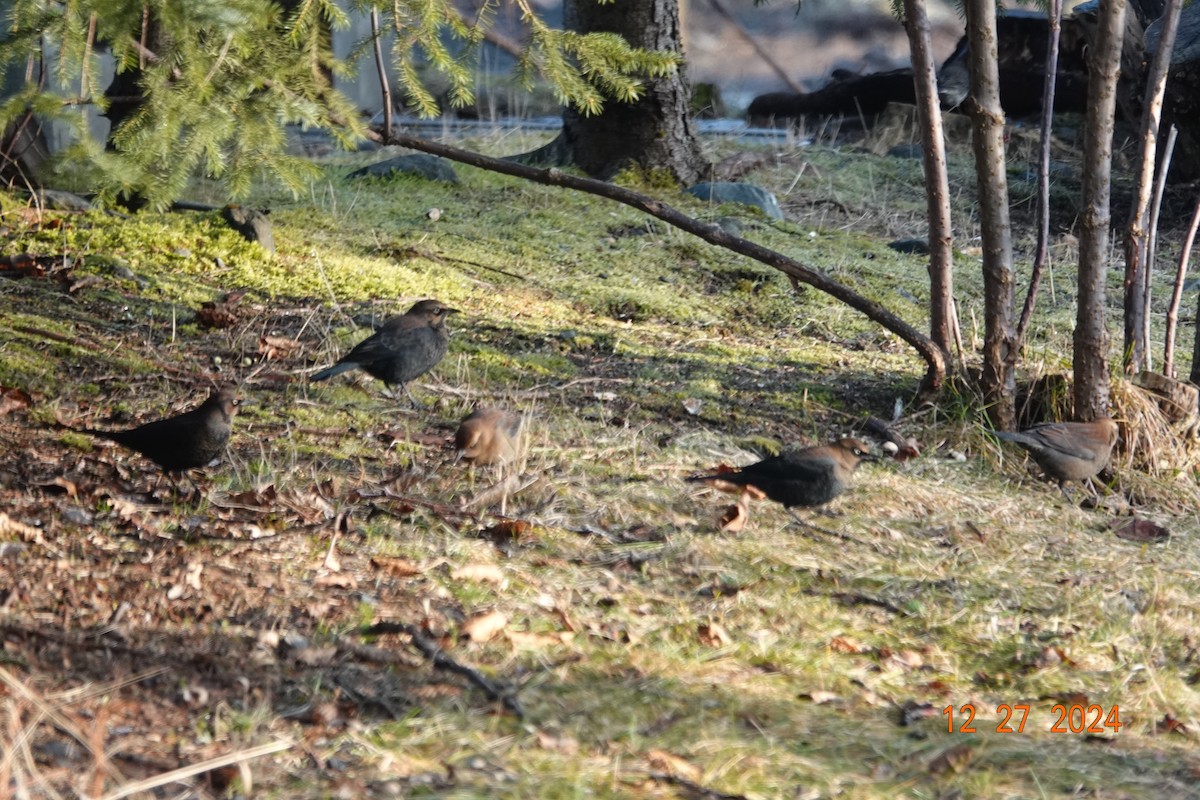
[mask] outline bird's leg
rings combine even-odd
[[[1060,481],[1059,486],[1060,490],[1068,502],[1070,504],[1078,507],[1079,503],[1075,499],[1068,491],[1066,484],[1066,481]]]
[[[185,479],[190,485],[191,489],[186,498],[189,501],[196,499],[202,498],[203,494],[200,488],[187,469],[179,473],[181,478]],[[180,495],[180,487],[179,482],[172,473],[171,479],[176,496]]]
[[[408,399],[410,406],[415,410],[420,410],[421,407],[418,403],[408,387],[406,382],[402,387]]]

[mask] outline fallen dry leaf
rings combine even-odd
[[[481,537],[486,538],[496,543],[514,543],[529,533],[533,526],[528,521],[516,519],[518,520],[502,520],[482,531]]]
[[[405,558],[375,556],[370,559],[371,566],[394,577],[410,577],[422,574],[424,571],[417,563]]]
[[[483,583],[490,583],[502,587],[506,585],[507,581],[501,568],[493,564],[468,564],[451,571],[451,578],[457,580],[465,580]]]
[[[567,631],[550,634],[544,634],[520,631],[508,631],[504,634],[515,647],[528,650],[538,650],[570,643],[574,638],[574,633]]]
[[[538,730],[536,734],[538,745],[541,749],[572,755],[577,753],[579,746],[577,740],[567,734],[552,734],[542,730]]]
[[[1075,666],[1075,662],[1069,658],[1061,647],[1055,646],[1048,646],[1041,649],[1032,662],[1033,667],[1041,669],[1060,664],[1065,664],[1069,666]]]
[[[504,629],[508,621],[506,616],[498,610],[488,612],[473,616],[465,621],[460,630],[460,637],[468,639],[473,642],[484,642],[493,638]]]
[[[652,768],[676,777],[680,777],[697,783],[701,777],[701,769],[682,758],[664,750],[655,749],[648,752],[646,758]]]
[[[4,416],[15,411],[27,408],[30,404],[31,400],[30,396],[22,390],[15,388],[0,389],[0,416]]]
[[[939,775],[949,771],[960,772],[969,762],[973,755],[973,748],[967,744],[960,744],[951,747],[941,753],[930,761],[927,768],[928,772],[933,775]]]
[[[1187,727],[1171,714],[1167,712],[1162,719],[1154,724],[1153,732],[1156,734],[1173,733],[1188,736],[1190,732]]]
[[[741,495],[741,501],[748,497],[755,500],[762,500],[767,496],[757,487],[750,485],[745,485],[725,480],[718,477],[706,482],[708,486],[724,493]],[[718,475],[738,472],[740,470],[721,463],[716,470]]]
[[[331,572],[319,575],[313,581],[314,586],[321,587],[341,588],[352,589],[357,587],[357,580],[351,575],[343,573],[338,573]]]
[[[810,692],[800,695],[801,698],[809,699],[812,703],[823,704],[837,701],[841,698],[836,694],[832,692],[820,690]]]
[[[1069,691],[1058,693],[1051,696],[1051,698],[1067,706],[1074,705],[1079,705],[1086,708],[1090,704],[1089,697],[1085,692],[1077,691]]]
[[[920,653],[912,650],[893,651],[889,648],[884,647],[879,650],[879,655],[882,662],[886,665],[896,667],[902,669],[917,669],[923,666],[924,662]]]
[[[698,633],[701,643],[710,647],[721,647],[728,646],[732,641],[728,634],[721,625],[715,622],[698,625]]]
[[[5,513],[0,513],[0,536],[8,536],[14,534],[21,536],[26,541],[40,541],[42,536],[41,530],[37,528],[12,519]]]
[[[197,321],[204,327],[215,328],[229,328],[237,322],[237,308],[246,291],[234,291],[227,294],[215,301],[205,301],[196,314]]]
[[[898,448],[892,455],[893,459],[900,462],[904,462],[920,455],[920,446],[916,439],[912,437],[908,437],[905,441],[904,446]]]
[[[1169,529],[1142,518],[1135,517],[1127,520],[1114,520],[1112,526],[1118,538],[1141,543],[1151,543],[1167,541],[1171,535]]]
[[[270,361],[288,357],[296,352],[301,346],[300,341],[284,337],[264,335],[259,337],[258,346],[258,352],[262,357],[264,361]]]
[[[833,638],[830,642],[829,646],[835,652],[858,654],[865,652],[866,648],[863,644],[849,637],[838,636]]]
[[[200,562],[188,562],[185,573],[184,580],[185,584],[197,590],[201,590],[202,588],[200,577],[205,566]]]
[[[724,532],[735,533],[741,532],[748,520],[749,514],[747,506],[739,499],[738,503],[728,506],[722,515],[719,520],[719,530]]]
[[[332,663],[337,654],[337,647],[333,645],[319,647],[306,647],[298,651],[293,655],[296,662],[309,666],[325,666]]]

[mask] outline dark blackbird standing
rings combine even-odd
[[[445,324],[448,316],[460,312],[435,300],[427,299],[416,302],[404,315],[388,320],[372,335],[358,344],[334,365],[313,375],[310,380],[320,381],[359,367],[372,376],[383,381],[388,388],[398,384],[403,388],[410,401],[416,405],[406,384],[429,371],[441,361],[448,351],[449,331]]]
[[[455,445],[460,457],[480,465],[505,465],[513,461],[518,453],[518,447],[525,419],[522,414],[491,407],[482,407],[475,410],[461,422],[455,436]]]
[[[181,472],[206,465],[222,454],[226,447],[231,433],[231,419],[235,411],[235,391],[231,386],[213,390],[205,402],[192,410],[176,416],[144,424],[129,430],[107,431],[83,428],[81,432],[110,440],[139,453],[157,464],[166,472]]]
[[[831,444],[787,451],[779,455],[751,464],[736,471],[712,473],[688,478],[689,481],[722,482],[738,485],[755,487],[772,500],[781,504],[790,511],[794,507],[814,507],[826,504],[842,493],[848,486],[850,478],[862,461],[875,459],[869,453],[869,446],[861,440],[853,438],[843,438]]]
[[[1112,419],[1104,418],[1089,422],[1063,422],[1039,424],[1018,433],[996,431],[996,436],[1001,440],[1014,442],[1027,450],[1049,478],[1057,481],[1060,489],[1070,502],[1074,502],[1064,486],[1067,481],[1083,482],[1094,476],[1107,465],[1113,447],[1118,437],[1118,426]]]

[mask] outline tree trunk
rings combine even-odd
[[[917,110],[923,145],[923,161],[929,219],[930,337],[948,356],[952,353],[956,323],[953,300],[952,243],[951,213],[941,112],[937,92],[936,67],[930,51],[931,31],[924,0],[904,0],[904,24],[909,39]]]
[[[1037,236],[1034,259],[1029,285],[1020,315],[1016,333],[1016,348],[1023,348],[1026,334],[1040,287],[1042,275],[1049,258],[1050,177],[1051,143],[1061,32],[1062,0],[1050,0],[1048,12],[1048,31],[1045,57],[1046,71],[1043,87],[1043,96],[1039,143],[1038,182]]]
[[[1181,8],[1180,0],[1169,0],[1162,20],[1161,37],[1150,68],[1144,100],[1139,158],[1140,167],[1125,242],[1124,305],[1124,367],[1126,375],[1134,375],[1146,368],[1149,345],[1146,333],[1146,308],[1144,287],[1149,260],[1148,211],[1150,204],[1161,118],[1169,65],[1177,32]]]
[[[992,423],[1000,430],[1012,429],[1015,422],[1014,280],[1012,266],[1012,245],[1005,163],[1004,115],[1000,102],[997,60],[996,11],[994,0],[967,0],[965,8],[970,52],[971,94],[967,102],[972,123],[983,252],[983,272],[985,299],[985,333],[980,388]]]
[[[1083,180],[1083,207],[1079,252],[1077,322],[1074,337],[1074,393],[1076,418],[1085,421],[1107,415],[1109,406],[1109,379],[1107,365],[1108,334],[1105,326],[1107,253],[1110,224],[1111,158],[1113,129],[1126,9],[1126,0],[1101,0],[1096,43],[1090,54],[1088,104],[1089,110],[1085,130]]]
[[[608,100],[601,115],[585,116],[571,108],[564,108],[562,140],[555,145],[560,155],[592,176],[607,180],[630,164],[649,169],[666,169],[683,184],[692,184],[704,178],[708,165],[694,132],[689,109],[689,89],[683,64],[668,76],[644,78],[644,94],[634,104]],[[619,0],[604,4],[591,0],[567,0],[564,4],[564,26],[581,33],[609,32],[619,34],[632,46],[648,50],[682,53],[678,0]]]
[[[1197,324],[1193,333],[1193,345],[1192,364],[1189,376],[1190,383],[1200,385],[1200,324]],[[1200,293],[1198,293],[1196,314],[1198,319],[1200,319]]]

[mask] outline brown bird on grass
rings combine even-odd
[[[1016,443],[1028,452],[1049,478],[1056,480],[1065,497],[1073,503],[1074,499],[1068,494],[1065,485],[1067,481],[1084,482],[1096,475],[1108,464],[1112,450],[1119,433],[1117,423],[1111,419],[1105,418],[1089,422],[1060,422],[1039,424],[1018,433],[996,431],[996,435],[999,439]]]
[[[426,373],[439,363],[448,351],[449,331],[445,324],[448,316],[460,312],[435,300],[427,299],[416,302],[404,315],[387,320],[376,332],[353,348],[336,363],[312,376],[310,380],[316,382],[358,368],[383,381],[390,390],[393,385],[399,385],[405,392],[412,404],[416,404],[406,384]]]
[[[876,459],[869,452],[869,446],[861,440],[853,438],[843,438],[831,444],[787,451],[779,455],[751,464],[736,471],[720,472],[690,477],[688,481],[720,482],[757,488],[770,499],[783,505],[793,517],[805,524],[791,509],[798,507],[816,507],[826,504],[844,492],[860,462]]]
[[[520,439],[525,420],[522,414],[491,407],[482,407],[475,410],[462,421],[455,435],[455,445],[460,458],[471,460],[474,464],[503,466],[511,462],[517,457]]]
[[[234,388],[224,387],[213,391],[203,404],[183,414],[147,423],[129,430],[106,431],[80,428],[80,432],[110,440],[139,453],[155,463],[166,473],[179,472],[207,465],[223,453],[231,435],[231,421],[236,405]]]

